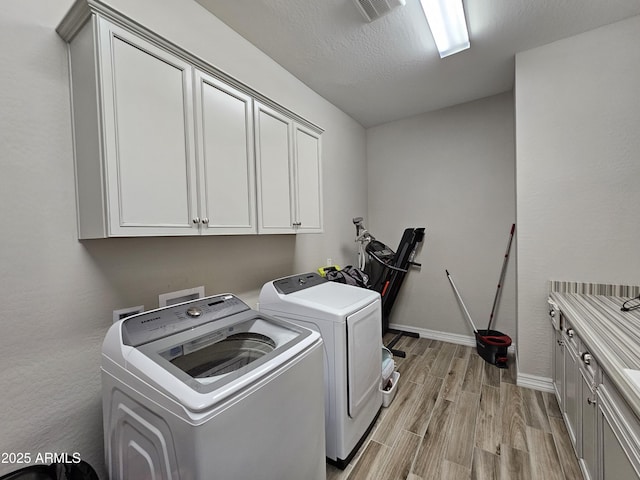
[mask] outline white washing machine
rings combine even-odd
[[[305,273],[272,281],[262,286],[258,310],[320,332],[324,341],[326,454],[330,462],[345,468],[374,424],[382,406],[382,394],[380,390],[382,345],[381,308],[380,296],[377,292],[353,286],[328,281],[316,273]]]
[[[142,313],[117,322],[108,331],[103,344],[102,359],[103,411],[106,465],[112,480],[199,480],[270,479],[275,480],[326,479],[324,424],[322,338],[316,331],[254,311],[231,293],[204,298]]]

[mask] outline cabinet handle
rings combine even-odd
[[[589,397],[587,397],[587,403],[590,405],[594,405],[596,404],[596,400]]]
[[[582,354],[582,359],[585,365],[590,365],[591,363],[592,357],[590,353],[586,352]]]
[[[203,218],[202,221],[202,223],[206,225],[207,224],[209,223],[209,219],[207,218]]]
[[[198,217],[194,217],[196,218],[193,218],[192,222],[195,224],[199,224],[200,223],[200,219]]]
[[[300,222],[293,222],[293,226],[296,227],[300,226],[303,224]]]
[[[555,309],[554,311],[553,309],[549,311],[549,316],[551,317],[555,317]]]
[[[573,338],[574,334],[573,328],[572,330],[571,328],[566,330],[566,333],[569,338]]]

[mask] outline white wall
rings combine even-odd
[[[323,153],[325,184],[325,233],[321,235],[184,238],[110,239],[78,242],[76,232],[68,69],[65,43],[55,34],[55,28],[71,5],[72,0],[4,0],[0,12],[0,166],[0,218],[4,226],[0,242],[0,303],[2,367],[0,371],[0,452],[78,452],[105,477],[103,467],[102,422],[99,366],[101,342],[111,322],[112,309],[142,304],[149,308],[157,307],[157,294],[204,284],[207,294],[232,291],[253,305],[262,283],[276,277],[317,268],[329,257],[340,263],[353,262],[353,228],[351,217],[366,210],[365,133],[361,126],[321,98],[195,3],[181,0],[113,0],[112,4],[275,100],[324,128]],[[0,475],[20,467],[0,463]]]
[[[552,333],[547,314],[546,300],[549,280],[640,285],[640,256],[638,252],[640,224],[637,218],[640,193],[640,16],[519,54],[516,58],[517,194],[518,244],[518,344],[521,373],[551,378]]]
[[[515,217],[515,180],[513,99],[511,92],[367,129],[367,147],[369,189],[368,215],[365,224],[374,236],[395,250],[406,227],[426,227],[425,240],[415,259],[423,265],[420,271],[414,269],[406,279],[391,315],[391,322],[424,330],[431,330],[473,338],[473,332],[463,315],[445,274],[445,268],[450,272],[478,329],[487,327],[511,227]],[[510,258],[499,309],[493,327],[515,337],[515,259]]]

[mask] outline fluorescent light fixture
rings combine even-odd
[[[470,47],[469,37],[463,7],[462,0],[420,0],[421,5],[433,36],[441,58],[457,53]]]

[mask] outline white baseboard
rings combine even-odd
[[[395,330],[417,333],[422,338],[437,340],[460,345],[475,347],[476,345],[476,340],[474,336],[463,335],[431,330],[403,325],[390,323],[388,328]],[[509,352],[514,353],[515,351],[515,345],[514,343],[508,348]]]
[[[552,393],[554,393],[554,389],[552,379],[547,377],[543,377],[522,373],[517,373],[517,385],[521,387]]]
[[[390,329],[415,333],[422,338],[432,339],[446,342],[456,344],[475,347],[476,343],[475,337],[466,335],[455,334],[403,325],[390,323],[389,326]],[[554,389],[551,378],[522,373],[518,373],[516,381],[518,386],[541,391],[553,393]],[[510,353],[516,353],[515,343],[508,348]],[[517,366],[516,371],[520,372]]]

